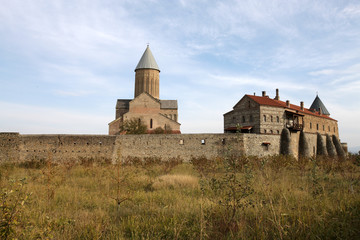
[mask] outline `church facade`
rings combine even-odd
[[[135,69],[135,84],[134,99],[118,99],[116,105],[115,120],[109,123],[109,135],[116,135],[121,134],[121,127],[124,121],[135,120],[140,121],[147,126],[147,132],[151,133],[155,131],[155,129],[160,128],[172,133],[180,133],[180,124],[178,121],[178,105],[177,100],[163,100],[159,99],[160,93],[159,85],[160,81],[159,77],[160,73],[160,70],[148,45]]]

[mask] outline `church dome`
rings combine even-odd
[[[150,49],[148,45],[140,60],[135,69],[135,71],[139,70],[140,69],[154,69],[159,71],[160,73],[160,70]]]

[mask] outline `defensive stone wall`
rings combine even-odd
[[[0,162],[11,161],[18,161],[19,159],[20,135],[19,133],[14,133],[8,132],[6,133],[0,133]]]
[[[76,161],[88,158],[107,160],[112,162],[123,160],[128,157],[159,157],[163,160],[179,157],[184,161],[188,161],[193,157],[205,156],[209,158],[220,156],[229,151],[234,151],[241,154],[259,156],[259,157],[279,154],[280,148],[280,135],[268,134],[185,134],[156,135],[154,134],[136,135],[120,135],[116,136],[104,135],[21,135],[18,133],[0,133],[0,162],[28,161],[34,159],[48,159],[59,162],[68,161]],[[311,155],[316,155],[316,150],[317,138],[316,134],[306,133],[305,135]],[[298,157],[299,137],[299,131],[291,134],[291,148],[295,157]],[[323,139],[325,143],[325,135]]]
[[[242,153],[245,151],[243,138],[242,134],[175,134],[171,135],[123,135],[117,137],[115,147],[116,157],[123,159],[127,157],[137,157],[141,158],[148,157],[160,157],[164,160],[179,157],[184,161],[189,161],[193,155],[194,157],[205,156],[209,158],[218,156],[227,150],[235,150]]]

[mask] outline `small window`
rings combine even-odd
[[[224,137],[221,142],[222,142],[223,146],[224,144],[225,146],[226,140]]]
[[[177,116],[178,115],[174,114],[174,120],[177,121]]]
[[[266,121],[266,115],[263,115],[263,119],[265,123]]]
[[[253,122],[253,117],[254,116],[250,115],[250,122]]]
[[[310,129],[312,129],[312,123],[310,121]]]
[[[277,118],[277,122],[279,123],[279,116],[275,117]]]
[[[205,145],[206,142],[205,139],[202,139],[201,141],[201,145]]]
[[[267,133],[267,131],[268,130],[264,129],[264,133]]]
[[[277,130],[277,134],[280,134],[279,130]]]
[[[154,128],[153,127],[153,119],[150,119],[150,129]]]
[[[182,139],[181,138],[179,144],[182,145],[184,145],[184,140]]]
[[[323,131],[325,131],[325,126],[323,124]]]
[[[273,134],[273,130],[270,130],[270,133]]]
[[[271,122],[273,122],[273,116],[269,117],[271,118]]]
[[[319,129],[319,124],[316,124],[316,127],[318,131]]]
[[[245,116],[242,116],[242,122],[244,123],[246,120]]]

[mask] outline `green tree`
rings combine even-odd
[[[138,119],[132,118],[134,119],[126,120],[124,121],[120,129],[121,129],[121,132],[125,132],[127,134],[146,134],[147,132],[147,126],[140,120],[142,119]]]

